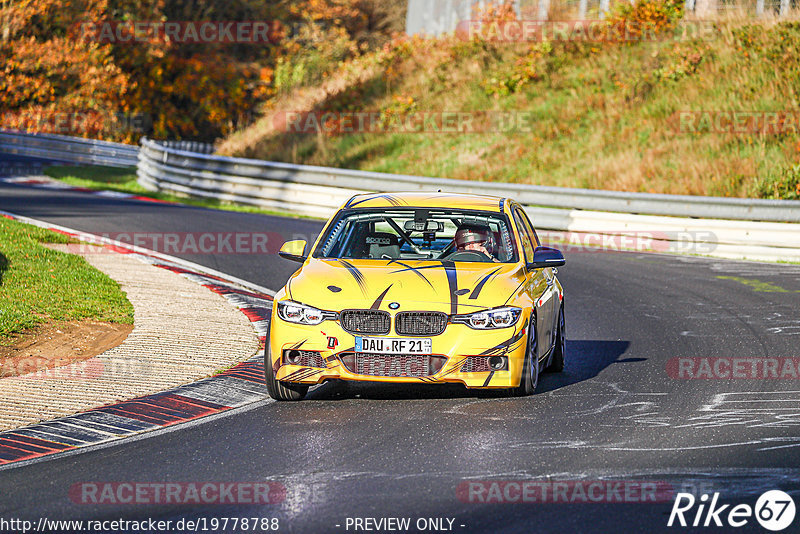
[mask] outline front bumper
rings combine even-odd
[[[311,385],[334,379],[361,381],[400,383],[460,383],[469,388],[511,388],[519,385],[526,350],[528,317],[522,316],[514,326],[495,330],[476,330],[462,324],[449,324],[442,334],[430,337],[432,341],[432,356],[443,357],[444,363],[438,371],[420,376],[388,376],[355,373],[347,357],[354,353],[355,336],[345,331],[337,321],[325,321],[318,325],[312,326],[289,323],[280,319],[273,313],[268,341],[272,367],[278,380]],[[486,370],[467,372],[462,370],[477,360],[469,360],[476,356],[484,359],[493,356],[505,356],[508,361],[506,370]],[[313,365],[294,365],[286,362],[283,357],[285,351],[291,350],[317,352],[320,356]],[[371,337],[403,337],[392,332],[383,336]]]

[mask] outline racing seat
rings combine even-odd
[[[394,259],[399,258],[400,254],[399,238],[395,235],[387,232],[371,232],[366,234],[365,238],[365,242],[367,253],[367,258],[375,259],[379,259],[387,257]]]

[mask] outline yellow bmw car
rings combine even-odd
[[[277,400],[302,400],[310,386],[332,380],[427,384],[461,383],[468,388],[505,389],[522,396],[534,393],[541,370],[562,371],[565,357],[564,297],[555,272],[566,260],[559,250],[541,246],[533,226],[520,205],[510,199],[474,195],[418,192],[411,193],[355,195],[327,223],[308,253],[306,241],[289,241],[282,246],[280,256],[303,264],[275,296],[264,359],[268,395]]]

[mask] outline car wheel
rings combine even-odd
[[[530,323],[528,341],[526,349],[526,355],[523,366],[522,376],[520,380],[520,385],[512,392],[517,396],[527,396],[533,394],[538,384],[539,372],[538,358],[537,354],[538,350],[538,337],[536,333],[535,322],[535,316],[532,315]]]
[[[545,371],[550,372],[563,372],[564,367],[566,344],[565,321],[563,303],[559,314],[557,336],[550,364]]]
[[[264,355],[264,367],[267,390],[270,397],[279,401],[298,401],[304,398],[310,386],[280,381],[276,379],[272,364],[271,352],[269,346],[269,338],[268,335]]]

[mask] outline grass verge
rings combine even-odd
[[[45,175],[70,185],[95,190],[106,190],[133,194],[162,201],[173,202],[204,208],[273,215],[296,218],[314,218],[287,212],[281,212],[226,202],[218,200],[175,195],[168,193],[151,191],[138,184],[135,169],[98,166],[50,166],[43,170]]]
[[[47,322],[53,322],[86,319],[125,324],[133,324],[133,307],[117,283],[106,275],[90,265],[82,257],[49,249],[41,243],[68,243],[71,239],[59,233],[0,217],[0,345],[12,344],[14,335]]]

